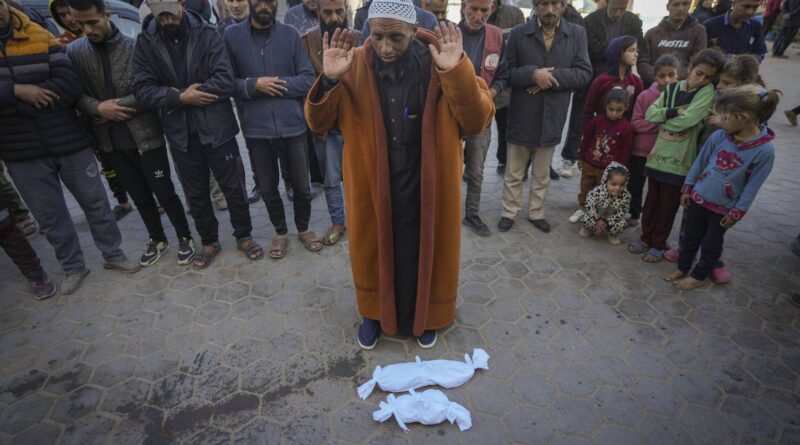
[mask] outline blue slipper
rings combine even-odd
[[[641,241],[636,241],[634,242],[629,244],[627,248],[628,252],[634,254],[642,254],[648,251],[649,247]]]
[[[664,252],[660,250],[654,248],[650,248],[647,252],[647,254],[642,257],[643,261],[650,263],[656,263],[661,261],[664,257]]]

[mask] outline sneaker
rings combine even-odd
[[[435,344],[437,339],[437,330],[426,330],[421,336],[417,337],[418,344],[421,348],[426,349],[432,348]]]
[[[574,162],[569,160],[564,160],[562,164],[562,167],[558,172],[559,175],[564,178],[569,178],[573,177],[574,172],[573,171],[574,166]]]
[[[729,283],[732,279],[732,275],[728,269],[723,265],[721,267],[717,267],[712,270],[710,277],[711,281],[717,284],[722,284]]]
[[[45,273],[40,276],[27,278],[35,300],[40,301],[51,297],[56,293],[57,289],[54,283]]]
[[[248,203],[252,204],[253,203],[257,202],[261,197],[260,192],[257,188],[254,187],[248,194],[247,197]]]
[[[567,220],[571,223],[579,223],[585,214],[585,211],[581,209],[577,209]]]
[[[506,164],[502,163],[499,163],[496,170],[497,174],[503,176],[505,173],[506,168]]]
[[[506,232],[510,230],[513,225],[514,221],[510,218],[502,217],[498,223],[498,230],[501,232]]]
[[[552,168],[552,165],[550,168],[550,179],[553,180],[559,180],[560,178],[559,174]]]
[[[620,238],[618,236],[609,234],[608,233],[607,238],[609,243],[613,245],[619,245],[621,242]]]
[[[477,214],[471,214],[465,216],[463,220],[463,224],[469,227],[475,233],[480,236],[485,237],[490,236],[491,232],[490,230]]]
[[[152,239],[149,239],[146,245],[145,251],[142,256],[139,263],[142,267],[146,267],[154,264],[161,258],[162,254],[166,251],[168,244],[166,241],[159,241],[157,242]]]
[[[80,288],[84,279],[89,273],[89,269],[85,269],[77,274],[67,274],[62,282],[61,289],[61,293],[64,295],[68,295],[77,292]]]
[[[114,270],[118,271],[124,274],[130,274],[138,272],[142,267],[138,264],[126,259],[119,261],[106,261],[103,266],[105,269]]]
[[[189,237],[180,237],[179,240],[179,244],[177,256],[179,265],[188,265],[193,259],[196,253],[193,239]]]
[[[588,228],[582,227],[579,232],[579,236],[584,237],[584,238],[592,236],[592,232],[587,229]]]
[[[369,350],[373,349],[377,342],[380,332],[380,323],[376,320],[374,320],[364,317],[358,331],[357,340],[359,345],[362,349]]]
[[[112,210],[112,212],[116,221],[120,221],[124,217],[133,212],[133,206],[131,205],[124,207],[120,205],[116,205]]]
[[[214,201],[216,209],[219,211],[224,211],[228,209],[228,205],[226,200],[224,197],[218,199]]]
[[[789,122],[790,126],[795,127],[799,124],[798,123],[797,114],[795,113],[791,110],[786,110],[784,113],[786,117]]]

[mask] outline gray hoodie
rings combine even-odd
[[[695,55],[707,48],[707,37],[705,29],[693,16],[688,16],[681,27],[676,30],[669,22],[665,16],[660,23],[645,33],[643,46],[639,50],[639,54],[637,66],[638,72],[643,79],[644,87],[648,88],[654,79],[654,72],[653,65],[660,56],[666,54],[673,54],[683,65],[678,77],[685,79],[688,74],[690,61]]]

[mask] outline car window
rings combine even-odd
[[[139,22],[119,16],[118,14],[112,14],[111,19],[112,21],[122,33],[129,37],[136,38],[141,30],[141,26]]]

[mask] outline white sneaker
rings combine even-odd
[[[580,229],[579,235],[582,237],[587,238],[585,237],[590,237],[592,234],[589,230],[584,227]]]
[[[570,178],[573,177],[574,172],[573,171],[574,165],[573,161],[565,160],[564,160],[562,164],[562,168],[558,170],[558,174],[562,177],[566,178]]]
[[[621,242],[620,238],[618,236],[610,235],[610,233],[607,237],[608,240],[610,244],[615,245],[619,245]]]
[[[577,209],[568,219],[570,223],[578,223],[583,217],[585,213],[583,209]]]

